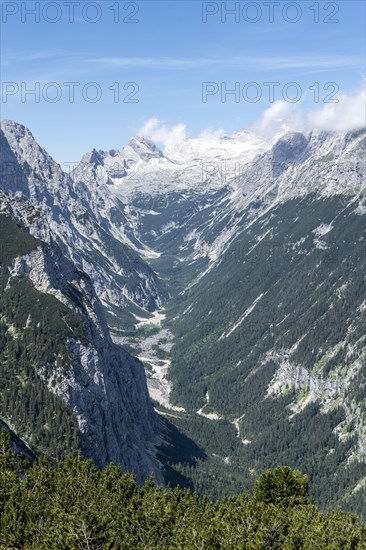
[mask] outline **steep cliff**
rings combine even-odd
[[[1,297],[0,301],[1,345],[0,369],[1,375],[1,416],[35,451],[48,451],[55,457],[80,448],[85,456],[93,458],[98,467],[112,461],[130,471],[135,471],[140,482],[153,472],[158,480],[162,481],[160,466],[155,457],[155,446],[158,442],[159,420],[150,404],[143,367],[140,362],[112,343],[102,308],[88,275],[75,267],[62,253],[59,246],[53,240],[48,244],[34,238],[15,221],[10,197],[2,192],[0,221],[1,257]],[[32,210],[26,201],[18,201],[17,209],[29,214]]]

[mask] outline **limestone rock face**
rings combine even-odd
[[[38,146],[29,130],[11,121],[4,121],[0,135],[1,151],[0,210],[37,238],[39,244],[30,252],[18,255],[8,267],[9,277],[5,294],[15,280],[28,279],[38,293],[51,295],[75,313],[82,322],[86,335],[83,340],[74,335],[71,326],[66,343],[70,355],[73,359],[70,366],[36,364],[35,369],[49,391],[59,396],[76,419],[80,434],[80,446],[84,455],[93,459],[98,467],[103,467],[111,461],[130,471],[134,471],[140,483],[153,473],[158,481],[162,483],[161,465],[155,457],[161,423],[150,402],[142,363],[112,342],[102,301],[122,308],[122,302],[134,303],[138,310],[154,309],[160,301],[156,275],[125,242],[123,235],[113,236],[114,229],[109,226],[97,192],[80,186],[76,192],[72,181],[43,149]],[[13,236],[1,234],[0,239],[4,247]],[[32,311],[28,311],[28,324],[32,323]]]

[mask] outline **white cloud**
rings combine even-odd
[[[274,142],[281,135],[288,131],[293,130],[301,131],[303,127],[302,115],[297,106],[284,100],[278,100],[265,110],[259,120],[248,128],[249,130],[262,139],[270,143]]]
[[[257,57],[249,56],[234,56],[227,58],[218,57],[206,58],[198,58],[142,57],[105,57],[89,58],[84,61],[105,67],[130,67],[146,69],[184,70],[210,67],[225,68],[229,67],[259,70],[275,71],[281,69],[287,70],[294,69],[325,69],[341,67],[364,67],[364,58],[360,57],[340,56],[326,56],[322,57],[316,56]]]
[[[222,129],[218,129],[208,128],[204,130],[199,134],[199,138],[203,138],[216,140],[221,138],[226,135],[224,130]]]
[[[144,126],[138,130],[138,135],[148,138],[155,142],[163,143],[164,147],[172,146],[186,138],[186,125],[181,123],[170,127],[164,124],[163,122],[156,118],[151,118],[144,122]]]
[[[306,116],[306,127],[309,129],[316,128],[321,130],[340,131],[340,132],[358,129],[366,126],[366,87],[352,94],[340,94],[338,97],[338,103],[328,103],[323,108],[309,112]]]
[[[263,113],[259,120],[249,127],[250,130],[258,136],[270,143],[274,141],[287,131],[300,131],[305,132],[316,129],[320,130],[340,132],[345,132],[355,130],[366,126],[366,99],[365,86],[361,89],[353,93],[345,94],[338,94],[338,103],[328,103],[318,109],[314,109],[307,112],[304,109],[303,105],[290,103],[283,100],[276,101],[267,109]]]
[[[337,95],[338,103],[328,103],[317,109],[306,111],[303,103],[291,103],[284,100],[278,100],[263,112],[258,121],[251,125],[247,129],[271,145],[282,135],[288,131],[298,131],[307,132],[311,130],[320,130],[340,132],[352,131],[366,126],[366,93],[364,85],[360,90],[353,93]],[[171,147],[186,139],[186,125],[181,123],[170,127],[157,118],[149,118],[137,133],[156,142],[162,143],[165,147]],[[204,139],[206,143],[212,146],[218,146],[222,137],[226,134],[222,129],[214,130],[210,128],[201,132],[199,137]]]

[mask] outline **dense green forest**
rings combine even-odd
[[[37,291],[26,276],[9,277],[8,265],[17,257],[29,253],[38,247],[46,245],[35,239],[8,216],[0,215],[0,233],[1,237],[0,256],[0,409],[3,417],[21,438],[25,438],[34,451],[47,450],[54,458],[61,459],[66,453],[75,452],[79,445],[79,436],[77,422],[60,397],[51,392],[39,374],[40,366],[44,367],[46,375],[48,369],[69,368],[75,359],[65,344],[67,337],[74,336],[85,342],[85,327],[78,316],[53,296]],[[77,301],[77,289],[70,287],[71,296]]]
[[[366,527],[354,516],[340,511],[321,513],[309,499],[307,476],[286,466],[265,471],[256,481],[252,492],[214,502],[187,489],[177,488],[164,490],[156,485],[152,478],[139,488],[133,475],[112,464],[99,472],[90,460],[68,457],[54,467],[45,456],[28,468],[23,459],[11,450],[9,434],[3,431],[0,448],[0,548],[38,550],[159,549],[163,550],[218,549],[233,550],[280,549],[353,550],[366,548]]]
[[[320,200],[311,195],[280,204],[239,234],[225,253],[223,260],[202,278],[171,301],[163,327],[170,329],[174,336],[169,375],[173,388],[171,395],[172,403],[185,408],[186,413],[163,411],[180,430],[200,447],[204,453],[193,467],[183,461],[175,467],[189,478],[196,489],[218,498],[235,494],[238,488],[249,488],[253,479],[264,469],[285,463],[306,473],[316,504],[328,511],[340,505],[349,512],[356,512],[366,520],[365,464],[362,454],[362,426],[364,422],[366,377],[366,316],[363,308],[366,266],[364,217],[354,212],[354,206],[337,197]],[[278,372],[283,372],[276,393],[268,392]],[[215,413],[219,418],[212,420],[196,415],[202,407],[205,414]],[[333,227],[317,241],[318,228]]]

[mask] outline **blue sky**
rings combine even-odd
[[[256,2],[240,2],[160,1],[126,2],[120,1],[80,2],[13,2],[2,0],[2,79],[1,118],[11,118],[29,127],[39,142],[61,163],[78,161],[83,153],[94,147],[103,149],[120,147],[151,118],[156,118],[168,134],[172,127],[185,128],[186,135],[194,136],[208,129],[232,132],[251,125],[276,101],[284,101],[305,111],[323,108],[327,99],[357,92],[364,84],[365,28],[365,5],[364,1],[318,2],[309,1],[287,2]],[[236,3],[239,9],[234,16],[224,12],[234,8]],[[275,83],[272,98],[267,83]],[[25,94],[31,88],[36,89],[36,95]],[[208,92],[204,102],[201,95],[204,89]],[[236,95],[224,92],[236,88]],[[97,93],[101,98],[94,102]]]

